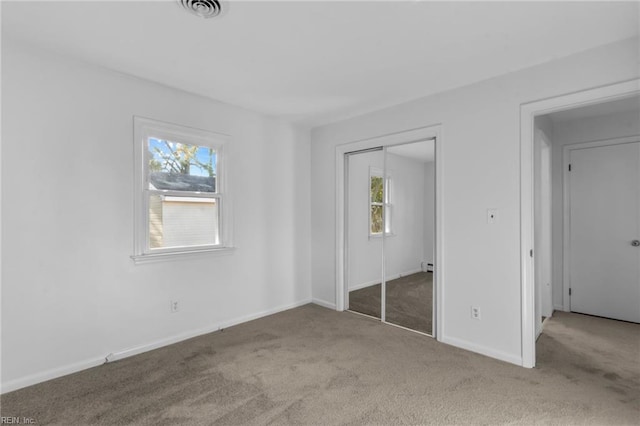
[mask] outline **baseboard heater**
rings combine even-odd
[[[432,272],[434,271],[433,264],[434,263],[422,262],[421,267],[422,271],[425,272]]]

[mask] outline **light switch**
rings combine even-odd
[[[487,223],[490,224],[494,224],[497,222],[498,216],[498,210],[496,209],[487,209]]]

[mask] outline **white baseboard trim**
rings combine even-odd
[[[411,270],[400,273],[387,276],[386,281],[388,281],[400,278],[420,272],[425,272],[420,268]],[[380,284],[380,280],[369,281],[364,283],[358,284],[349,288],[349,291],[353,291],[375,285]]]
[[[499,351],[459,339],[446,336],[444,336],[439,340],[443,343],[493,358],[513,364],[520,366],[522,366],[523,362],[521,356],[517,356],[500,351]]]
[[[243,316],[238,318],[223,322],[219,325],[219,329],[223,329],[231,327],[239,324],[257,319],[284,311],[302,306],[313,302],[311,298],[307,298],[296,302],[270,309],[266,310],[256,313]]]
[[[315,298],[313,298],[311,302],[318,305],[329,309],[336,310],[336,304],[334,303],[328,302],[324,300]]]
[[[374,281],[370,281],[358,284],[353,286],[349,288],[349,291],[353,291],[362,289],[368,287],[380,284],[380,280],[372,280]]]
[[[309,298],[301,301],[252,314],[243,316],[238,318],[217,324],[208,326],[176,335],[147,344],[117,352],[108,355],[108,361],[110,362],[119,360],[155,349],[206,334],[214,332],[246,322],[287,310],[295,308],[312,302]]]
[[[412,270],[406,271],[386,278],[386,282],[387,281],[400,278],[411,275],[421,272],[427,272],[420,269],[422,268],[418,268]]]
[[[312,299],[305,299],[300,301],[255,313],[247,315],[231,320],[189,331],[165,338],[146,344],[118,351],[113,352],[105,356],[90,359],[37,373],[9,381],[0,385],[0,394],[2,394],[74,373],[104,364],[104,363],[116,361],[195,337],[213,332],[246,322],[301,306],[312,303]]]
[[[90,359],[41,372],[29,375],[2,383],[0,387],[0,392],[2,394],[40,383],[84,370],[101,365],[105,363],[105,357],[100,357],[98,358]]]
[[[146,344],[134,347],[108,354],[106,358],[106,362],[113,362],[149,351],[183,341],[191,338],[221,330],[217,324],[209,326],[165,338]]]
[[[563,305],[554,305],[554,310],[560,311],[564,312],[565,310]]]

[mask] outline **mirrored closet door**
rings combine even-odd
[[[382,147],[370,150],[350,153],[345,156],[345,185],[346,260],[347,306],[350,311],[380,319],[385,322],[427,334],[433,335],[433,274],[435,238],[435,140],[427,140],[405,144]]]
[[[434,229],[435,179],[434,156],[434,140],[385,147],[386,199],[386,231],[384,237],[384,264],[385,278],[384,282],[385,318],[386,322],[426,334],[432,335],[433,299]]]
[[[381,148],[347,154],[345,158],[346,195],[345,199],[347,232],[346,256],[347,272],[346,283],[348,287],[347,304],[348,310],[381,319],[382,309],[382,290],[383,240],[380,231],[383,219],[382,185],[377,176],[382,174],[384,163],[384,152]]]

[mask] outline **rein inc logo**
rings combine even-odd
[[[35,424],[37,423],[34,418],[28,417],[16,417],[4,416],[0,416],[0,424]]]

